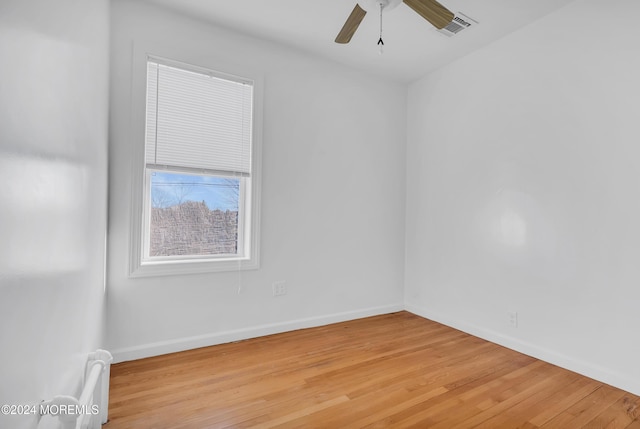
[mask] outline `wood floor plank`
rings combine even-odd
[[[535,387],[535,392],[526,396],[523,400],[512,406],[507,406],[504,411],[501,410],[496,414],[492,412],[489,415],[485,410],[485,416],[492,416],[476,426],[479,429],[491,429],[501,427],[520,427],[528,425],[533,426],[528,420],[531,416],[535,415],[535,408],[540,402],[544,403],[553,395],[566,389],[573,389],[573,382],[577,381],[577,375],[572,373],[565,372],[554,377],[549,377],[542,383]]]
[[[538,371],[547,365],[538,361],[528,366],[505,375],[484,385],[479,386],[472,390],[459,395],[455,399],[463,402],[454,408],[450,407],[443,409],[434,408],[421,413],[416,413],[408,422],[404,422],[396,427],[437,427],[450,428],[459,427],[463,428],[473,427],[502,412],[506,409],[524,399],[530,394],[530,389],[538,388],[539,384],[549,380],[549,375]]]
[[[307,329],[113,365],[111,370],[110,413],[105,429],[306,428],[469,428],[546,428],[599,427],[639,429],[638,416],[639,397],[406,312],[400,312],[315,328]]]
[[[640,398],[636,398],[626,395],[625,395],[600,414],[590,421],[583,427],[590,428],[624,429],[640,416]]]
[[[603,385],[589,395],[568,408],[560,414],[540,427],[547,429],[559,429],[582,428],[591,420],[609,407],[619,399],[624,396],[625,392],[607,385]]]
[[[539,403],[532,407],[531,411],[532,417],[528,421],[533,425],[538,427],[543,425],[573,404],[574,404],[593,393],[597,389],[602,386],[602,383],[596,381],[588,378],[579,376],[579,379],[565,389],[551,396],[544,401]]]
[[[447,383],[443,380],[444,386],[451,385],[458,386],[453,390],[448,390],[443,394],[433,397],[410,406],[402,406],[399,411],[388,415],[383,419],[365,427],[395,427],[414,424],[427,416],[437,416],[442,414],[446,416],[457,416],[471,408],[459,406],[464,402],[460,397],[465,393],[480,389],[484,390],[486,385],[491,383],[492,381],[505,375],[522,369],[523,362],[517,359],[505,361],[483,376],[463,384],[453,383]],[[422,389],[413,389],[412,392],[415,396],[425,389],[439,384],[431,382],[426,384]],[[517,355],[516,358],[525,358],[526,366],[536,363],[524,355]],[[462,376],[466,381],[469,377]],[[478,412],[474,407],[474,414]]]

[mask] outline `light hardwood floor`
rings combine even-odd
[[[112,366],[109,422],[104,429],[245,428],[453,428],[617,428],[640,429],[640,398],[631,394],[406,312],[386,315],[118,364]]]

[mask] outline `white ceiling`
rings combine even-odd
[[[403,3],[384,14],[383,21],[384,54],[378,54],[379,14],[372,12],[368,13],[350,43],[345,45],[335,44],[334,40],[355,5],[356,0],[159,0],[146,0],[212,23],[263,39],[294,47],[371,73],[402,82],[410,82],[445,64],[465,55],[566,5],[575,0],[440,0],[442,4],[455,13],[461,12],[479,22],[479,24],[450,38],[439,33],[425,20]]]

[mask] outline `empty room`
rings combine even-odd
[[[640,3],[630,0],[373,0],[278,1],[240,0],[1,0],[0,5],[0,331],[0,429],[135,428],[640,428],[640,28],[631,19],[640,15]]]

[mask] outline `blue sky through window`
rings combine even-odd
[[[153,208],[165,208],[189,201],[204,202],[210,210],[229,210],[234,211],[238,210],[240,180],[236,178],[202,175],[197,175],[163,172],[151,172],[151,202]]]

